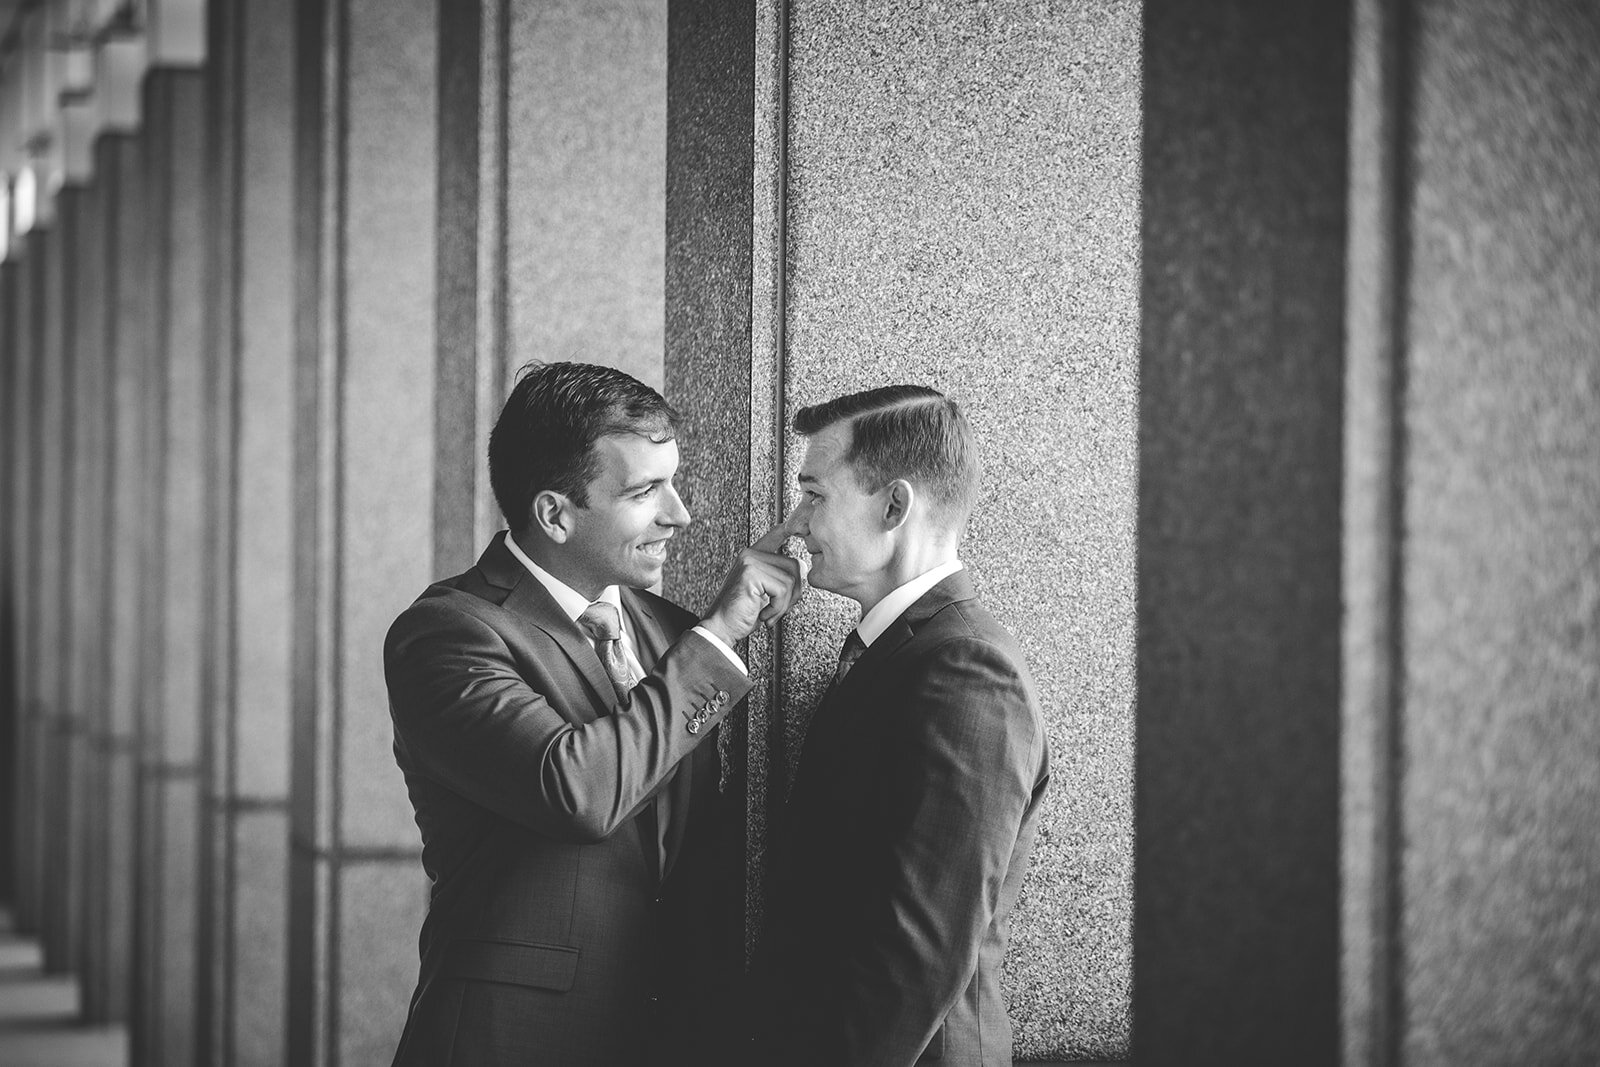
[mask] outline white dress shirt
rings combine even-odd
[[[855,629],[864,647],[869,647],[913,604],[946,577],[962,569],[964,565],[958,560],[951,560],[905,583],[889,593],[864,615]]]

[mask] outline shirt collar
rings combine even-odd
[[[513,555],[544,587],[552,596],[565,614],[575,623],[591,603],[587,598],[534,562],[522,550],[508,530],[503,541]],[[623,615],[618,586],[612,585],[605,588],[596,600],[608,603],[617,608],[619,616]]]
[[[864,646],[870,647],[877,638],[914,603],[946,577],[962,569],[963,565],[959,560],[951,560],[917,577],[893,590],[863,616],[856,630]]]

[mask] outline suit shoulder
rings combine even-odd
[[[492,603],[462,587],[463,574],[431,584],[413,602],[400,612],[391,625],[386,638],[386,644],[391,645],[397,641],[423,632],[462,625],[469,618],[481,621],[486,613],[494,607]]]
[[[1016,676],[1030,700],[1037,701],[1037,687],[1019,642],[976,598],[950,604],[930,618],[916,634],[911,649],[924,670],[941,661],[987,661],[995,670]]]
[[[1004,626],[976,599],[953,602],[930,618],[919,634],[936,643],[965,639],[994,645],[1011,658],[1022,661],[1020,645],[1010,631]]]

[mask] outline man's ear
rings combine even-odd
[[[883,514],[885,532],[899,529],[908,519],[915,500],[915,491],[912,485],[904,479],[897,479],[887,484]]]
[[[571,501],[563,494],[550,490],[543,490],[537,494],[530,509],[532,528],[557,544],[564,544],[572,533],[573,521]]]

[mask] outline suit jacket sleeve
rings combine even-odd
[[[886,803],[877,814],[885,861],[877,876],[864,878],[863,891],[873,895],[866,933],[847,962],[839,1043],[845,1063],[911,1064],[916,1060],[974,974],[982,934],[992,920],[1025,812],[1035,792],[1044,739],[1025,683],[1013,661],[994,644],[972,637],[943,642],[916,666],[887,760]]]
[[[534,683],[521,675],[503,636],[478,616],[436,600],[415,603],[391,628],[384,659],[397,744],[417,768],[472,802],[548,836],[575,842],[601,841],[629,819],[685,755],[689,754],[752,686],[747,676],[700,634],[685,632],[632,692],[629,707],[584,723],[559,709],[575,704],[587,707],[590,697],[579,676],[564,659]],[[687,726],[697,712],[705,716],[694,733]]]

